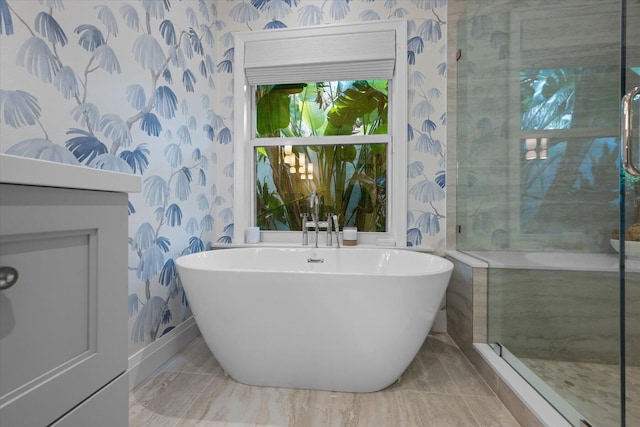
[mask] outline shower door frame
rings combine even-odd
[[[640,284],[636,279],[635,283],[628,274],[626,253],[628,248],[624,232],[631,224],[626,219],[626,213],[630,203],[639,203],[628,197],[625,190],[627,186],[627,179],[624,171],[633,176],[640,176],[640,172],[637,168],[637,154],[640,149],[639,124],[637,117],[640,113],[640,43],[632,44],[636,37],[630,36],[628,30],[632,30],[629,19],[629,14],[640,16],[640,3],[631,4],[626,0],[621,0],[621,94],[621,138],[620,145],[621,167],[620,216],[620,250],[619,255],[620,275],[619,301],[620,317],[620,391],[621,425],[626,427],[627,413],[630,409],[627,405],[627,362],[627,352],[631,350],[627,345],[627,316],[631,314],[627,312],[627,301],[628,291],[633,286],[638,287]],[[635,7],[632,13],[630,7]],[[633,125],[638,127],[633,131]],[[640,360],[640,354],[635,356]],[[631,69],[633,65],[637,71]],[[640,185],[637,181],[634,185]]]

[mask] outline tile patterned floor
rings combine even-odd
[[[182,351],[130,392],[130,427],[241,426],[364,427],[518,427],[517,422],[446,333],[429,336],[416,358],[397,383],[384,390],[373,393],[348,393],[247,386],[226,377],[201,337],[197,338]]]
[[[594,426],[613,426],[620,425],[620,382],[619,366],[594,363],[560,361],[526,358],[521,358],[522,362],[535,374],[549,385],[562,397],[575,408]],[[630,367],[626,369],[627,387],[627,426],[640,426],[640,371],[640,367]]]

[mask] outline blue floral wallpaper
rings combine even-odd
[[[446,129],[446,0],[128,0],[117,2],[106,0],[0,0],[0,150],[5,153],[142,175],[143,193],[129,196],[129,327],[131,355],[167,332],[191,315],[175,266],[176,257],[208,249],[213,242],[230,243],[233,229],[233,32],[388,19],[408,20],[409,106],[408,221],[407,240],[410,245],[445,247]]]
[[[219,34],[217,65],[220,80],[216,91],[217,111],[225,117],[232,118],[233,32],[390,19],[406,19],[408,23],[409,105],[408,142],[408,220],[407,243],[415,246],[424,245],[439,248],[445,248],[446,146],[446,0],[324,0],[320,1],[304,0],[217,1],[218,15],[225,25]],[[232,195],[233,167],[232,145],[226,145],[232,138],[215,141],[220,143],[215,149],[220,168],[215,180],[218,189],[228,198]],[[232,225],[225,228],[225,220],[216,223],[216,235],[219,242],[231,242]],[[232,215],[224,207],[220,212],[221,218]]]

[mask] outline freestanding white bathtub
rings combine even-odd
[[[225,372],[239,382],[252,385],[354,392],[368,392],[380,390],[395,382],[414,358],[431,328],[451,275],[453,263],[437,256],[404,250],[387,249],[335,248],[235,248],[191,254],[177,259],[178,271],[197,323],[207,344]]]

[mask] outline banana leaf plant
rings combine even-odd
[[[343,225],[356,226],[363,231],[384,231],[386,226],[386,196],[387,144],[356,144],[304,145],[303,137],[386,134],[388,126],[388,102],[387,81],[353,81],[349,82],[314,83],[287,85],[259,86],[256,91],[257,117],[256,129],[258,138],[267,137],[297,138],[289,150],[292,157],[288,157],[284,146],[257,147],[256,152],[257,180],[256,185],[258,226],[266,230],[301,230],[300,213],[309,211],[307,205],[309,196],[314,189],[319,195],[324,213],[330,212],[338,214]],[[313,165],[310,173],[305,169],[309,164]],[[292,158],[297,160],[292,166]],[[299,172],[301,166],[305,173]]]

